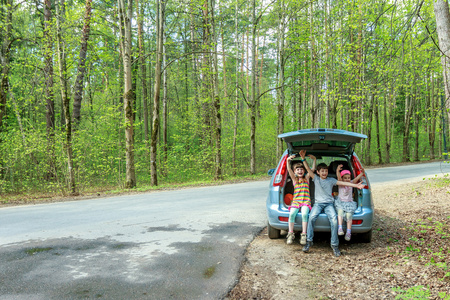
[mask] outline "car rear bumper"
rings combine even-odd
[[[286,208],[280,208],[279,204],[273,203],[269,203],[267,208],[268,216],[268,221],[270,225],[274,228],[281,230],[288,230],[288,226],[289,210]],[[353,221],[362,220],[362,224],[352,224],[352,233],[364,233],[369,231],[372,229],[373,219],[373,209],[369,207],[361,207],[356,210],[353,216]],[[327,216],[325,213],[321,213],[317,219],[314,225],[314,231],[319,232],[330,232],[330,224]],[[302,231],[302,217],[300,211],[296,218],[294,226],[294,231]],[[345,228],[345,221],[344,226]]]

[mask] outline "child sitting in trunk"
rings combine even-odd
[[[317,177],[308,165],[305,160],[304,165],[315,185],[315,203],[311,210],[308,223],[307,234],[307,241],[303,249],[303,252],[309,252],[310,247],[313,245],[314,225],[320,213],[325,212],[330,223],[331,237],[331,247],[336,257],[340,256],[339,241],[337,231],[337,218],[336,211],[334,207],[334,198],[332,195],[332,189],[334,185],[355,187],[360,189],[364,188],[364,184],[356,184],[348,182],[340,181],[334,178],[328,177],[328,166],[324,163],[320,163],[317,167]],[[300,150],[300,156],[304,160],[306,152],[306,150]]]
[[[300,244],[305,245],[306,241],[307,225],[308,217],[311,207],[309,188],[309,174],[307,174],[306,170],[302,163],[296,163],[291,167],[291,160],[296,157],[296,155],[292,155],[287,158],[287,166],[290,177],[291,177],[294,188],[293,200],[289,208],[290,212],[289,217],[287,241],[287,244],[292,244],[295,238],[294,227],[295,219],[300,209],[301,210],[302,222],[302,231],[300,239]],[[313,155],[308,155],[313,161],[313,169],[315,169],[316,159]]]
[[[339,192],[338,198],[335,201],[335,207],[337,211],[338,215],[338,235],[344,235],[343,226],[343,221],[344,213],[346,214],[347,224],[347,229],[345,235],[345,240],[350,242],[351,236],[351,231],[352,221],[353,215],[357,207],[356,201],[353,201],[353,191],[352,187],[348,186],[339,186],[338,190]],[[351,172],[348,170],[342,170],[343,166],[342,164],[336,168],[336,172],[337,180],[346,182],[357,183],[359,182],[364,173],[364,169],[362,169],[360,174],[351,181]]]

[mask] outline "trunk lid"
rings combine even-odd
[[[315,128],[317,129],[305,129],[281,134],[277,136],[283,139],[286,143],[290,153],[297,153],[301,150],[306,150],[308,154],[312,154],[316,153],[322,155],[351,155],[354,151],[354,145],[367,138],[367,136],[363,134],[337,129]]]

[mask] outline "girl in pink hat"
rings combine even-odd
[[[338,235],[344,235],[343,227],[343,222],[344,214],[345,212],[347,223],[347,230],[345,234],[345,240],[350,242],[351,236],[351,231],[352,221],[353,215],[357,207],[356,201],[353,201],[353,188],[350,186],[341,186],[341,184],[338,188],[339,193],[338,197],[335,201],[335,206],[338,213]],[[343,166],[342,164],[336,168],[336,172],[337,180],[340,181],[355,183],[358,183],[364,173],[364,169],[361,169],[361,173],[355,178],[351,181],[351,172],[348,170],[342,170]]]

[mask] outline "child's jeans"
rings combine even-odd
[[[324,211],[328,218],[330,223],[331,235],[331,246],[339,246],[339,241],[337,231],[338,224],[336,211],[333,203],[315,203],[311,210],[309,217],[308,223],[307,236],[307,241],[312,242],[314,235],[314,225],[320,213]]]

